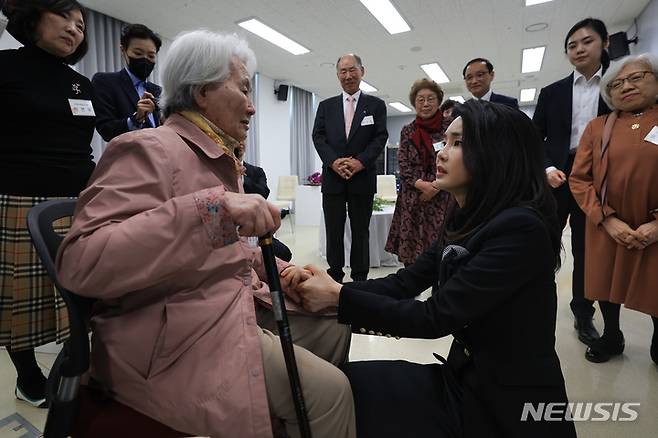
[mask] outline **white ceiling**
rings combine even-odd
[[[580,19],[590,16],[602,19],[607,25],[609,32],[626,31],[650,0],[557,0],[526,8],[524,0],[391,0],[413,29],[408,33],[389,35],[358,0],[133,0],[82,0],[85,6],[128,22],[144,23],[166,38],[171,40],[181,31],[203,27],[223,32],[235,32],[245,37],[256,54],[260,73],[318,94],[322,98],[337,94],[340,90],[333,65],[340,54],[353,51],[362,57],[366,69],[365,80],[379,89],[376,94],[388,102],[399,101],[406,103],[409,89],[414,80],[424,76],[419,64],[438,62],[452,81],[442,86],[448,96],[461,94],[467,96],[461,73],[464,63],[473,57],[487,57],[495,65],[496,78],[492,86],[496,92],[518,97],[521,88],[540,88],[566,75],[571,70],[563,50],[564,37],[571,26]],[[257,18],[311,50],[308,54],[295,56],[241,29],[235,23],[251,16]],[[543,67],[539,73],[520,74],[522,48],[547,45]],[[540,22],[548,23],[548,29],[533,33],[525,31],[526,26]],[[401,114],[389,107],[389,115]]]

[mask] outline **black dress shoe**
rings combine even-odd
[[[593,342],[594,342],[600,338],[600,334],[594,326],[593,323],[593,319],[590,317],[577,317],[574,323],[574,327],[578,333],[578,339],[587,346],[591,346]]]
[[[625,345],[625,341],[622,333],[619,331],[619,335],[607,336],[605,335],[596,341],[586,350],[585,357],[589,362],[600,363],[606,362],[614,356],[621,355],[623,352]]]

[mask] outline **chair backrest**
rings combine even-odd
[[[396,183],[396,179],[394,175],[377,175],[377,196],[385,200],[395,200],[397,197]]]
[[[48,394],[50,405],[43,436],[50,438],[65,437],[69,435],[77,408],[77,398],[80,376],[89,369],[90,353],[87,325],[92,305],[95,300],[78,296],[61,286],[57,278],[55,259],[59,246],[64,238],[54,230],[53,222],[61,218],[73,215],[76,203],[75,199],[63,199],[43,202],[30,209],[27,216],[28,229],[37,253],[41,260],[56,288],[66,304],[69,317],[70,335],[51,370],[49,377]]]
[[[278,180],[277,193],[277,200],[286,200],[291,201],[295,200],[296,194],[296,188],[298,185],[298,175],[290,175],[288,176],[279,176]]]

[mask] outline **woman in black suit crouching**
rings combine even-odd
[[[444,236],[407,268],[380,279],[342,285],[334,282],[323,270],[309,266],[313,276],[300,285],[303,303],[311,312],[337,305],[339,322],[352,325],[356,332],[408,338],[435,338],[455,336],[446,362],[438,355],[439,364],[423,365],[400,361],[370,361],[349,363],[344,367],[354,392],[358,437],[430,437],[570,438],[576,436],[574,425],[569,419],[564,381],[555,347],[556,304],[555,270],[559,267],[561,246],[554,201],[546,180],[540,139],[530,119],[518,110],[487,102],[470,101],[458,108],[457,117],[446,132],[447,144],[437,157],[437,188],[454,194],[459,206],[447,224]],[[433,294],[426,302],[413,299],[431,285]],[[552,402],[553,412],[544,408]]]

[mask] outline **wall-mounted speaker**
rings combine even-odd
[[[287,101],[288,96],[288,92],[289,86],[287,85],[282,84],[275,88],[274,92],[277,97],[278,102],[279,101]]]
[[[609,35],[609,44],[608,51],[611,59],[614,60],[630,54],[629,45],[629,41],[626,32],[619,32]]]

